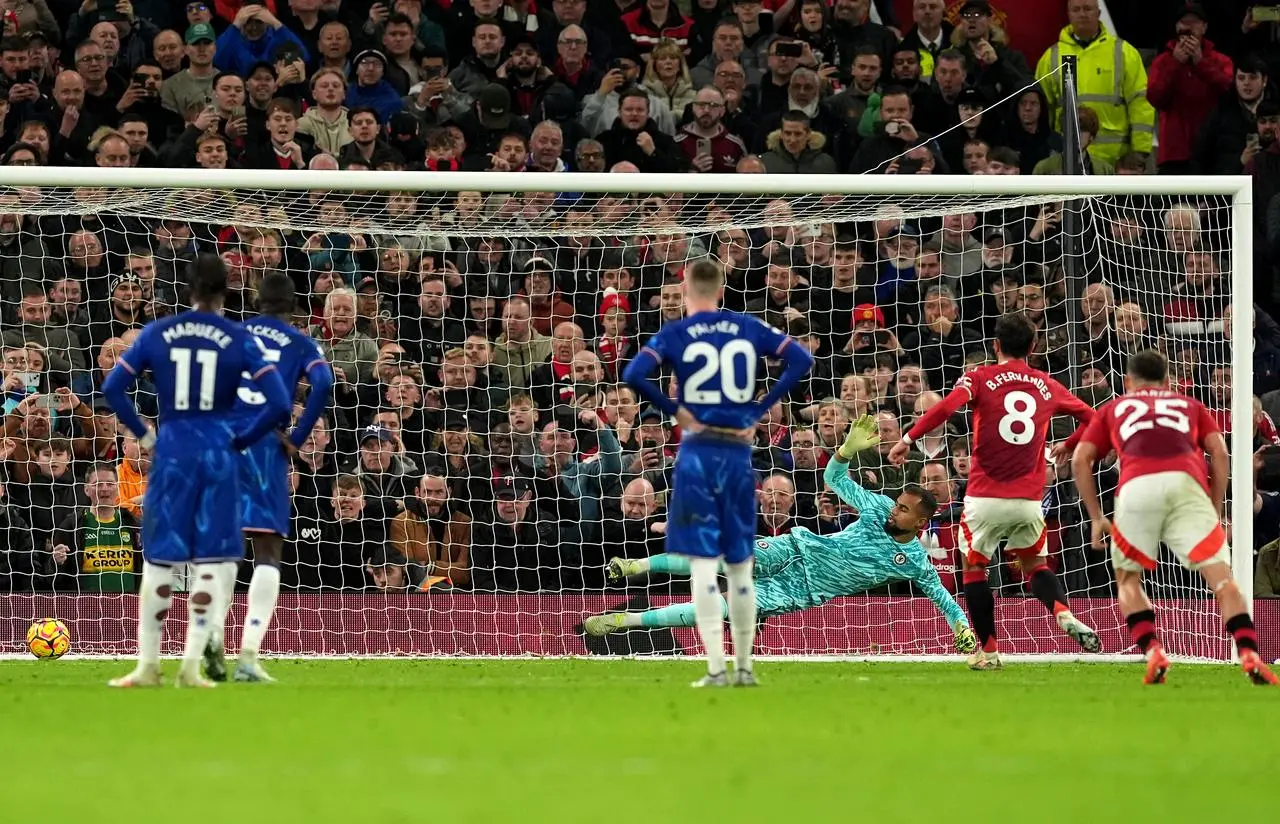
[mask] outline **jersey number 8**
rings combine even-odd
[[[1010,391],[1004,398],[1005,415],[1001,417],[998,427],[999,434],[1005,442],[1015,445],[1025,445],[1033,440],[1035,433],[1034,417],[1037,411],[1037,403],[1032,395],[1023,391]]]
[[[705,341],[694,342],[685,348],[682,359],[686,364],[701,361],[701,365],[688,380],[682,390],[683,399],[688,404],[709,405],[720,404],[726,397],[730,402],[742,404],[750,402],[755,395],[758,356],[753,344],[749,340],[738,339],[729,341],[720,349]],[[716,375],[720,376],[721,391],[704,388]],[[739,359],[745,361],[740,366]]]

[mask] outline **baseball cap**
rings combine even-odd
[[[853,312],[853,323],[856,324],[860,322],[874,321],[878,327],[884,327],[885,323],[885,318],[882,310],[870,303],[856,305]]]
[[[184,39],[186,44],[191,45],[204,42],[216,42],[216,32],[210,23],[197,23],[186,30]]]
[[[477,100],[481,125],[487,129],[499,130],[508,128],[510,124],[510,112],[511,100],[509,91],[503,86],[496,84],[488,84],[480,90]]]
[[[464,431],[470,429],[470,423],[464,413],[449,411],[443,418],[441,426],[441,431]]]
[[[886,240],[900,236],[912,238],[918,238],[920,234],[918,227],[914,224],[904,222],[895,229],[888,233],[885,238]]]
[[[526,479],[514,476],[510,476],[498,479],[494,483],[495,498],[512,500],[520,497],[529,490],[529,485]]]
[[[1273,100],[1264,98],[1258,105],[1255,111],[1255,118],[1259,119],[1280,117],[1280,101]]]
[[[356,292],[362,292],[371,287],[375,293],[378,289],[377,279],[371,276],[367,276],[358,282]]]
[[[377,424],[365,427],[361,434],[359,443],[362,445],[373,438],[383,442],[393,442],[393,436],[390,430]]]
[[[967,0],[960,8],[958,13],[961,15],[970,10],[977,11],[982,14],[987,15],[991,15],[991,7],[988,0]]]
[[[648,406],[640,413],[639,418],[640,422],[653,421],[661,423],[665,423],[666,416],[661,410],[653,406]]]
[[[983,243],[988,244],[998,240],[1002,244],[1008,242],[1009,238],[1008,234],[1004,229],[994,228],[983,233]]]
[[[1206,13],[1202,5],[1197,2],[1187,2],[1184,7],[1179,10],[1177,19],[1180,20],[1188,15],[1196,17],[1204,22],[1209,22]]]
[[[957,106],[966,106],[978,108],[986,108],[987,104],[985,96],[976,88],[966,88],[957,96]]]

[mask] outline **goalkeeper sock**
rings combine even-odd
[[[181,667],[182,672],[194,675],[199,675],[200,662],[210,637],[219,604],[220,582],[216,564],[194,564],[194,573],[188,598],[188,625]]]
[[[725,570],[728,583],[728,615],[734,646],[735,669],[740,672],[750,672],[752,668],[752,652],[757,629],[757,609],[754,583],[752,571],[753,562],[750,558],[745,562],[726,565]]]
[[[717,585],[717,559],[703,558],[691,558],[689,562],[695,614],[695,621],[699,636],[706,651],[709,674],[718,675],[725,672],[724,627],[720,596]]]
[[[144,563],[139,602],[139,627],[138,631],[139,661],[140,666],[157,666],[165,624],[172,601],[173,567]]]
[[[1136,611],[1125,618],[1132,638],[1137,647],[1145,654],[1153,644],[1159,646],[1160,642],[1157,636],[1155,625],[1155,615],[1152,609]]]
[[[240,649],[240,654],[254,656],[258,654],[277,602],[280,585],[280,571],[277,566],[270,564],[258,564],[254,568],[247,596],[248,604]]]
[[[996,631],[994,612],[994,597],[989,586],[984,568],[965,570],[963,577],[965,595],[973,629],[983,650],[987,652],[997,652]]]
[[[237,562],[222,562],[206,566],[212,569],[217,585],[214,596],[211,622],[210,641],[217,649],[225,646],[225,626],[232,603],[238,566]]]
[[[663,573],[681,575],[690,575],[690,559],[684,556],[669,554],[658,554],[638,562],[650,573]]]
[[[631,627],[658,628],[671,627],[692,627],[696,625],[696,615],[693,603],[688,602],[651,610],[640,613],[626,613],[623,620],[624,626]],[[728,615],[727,606],[721,597],[720,601],[722,619]]]
[[[1029,585],[1033,594],[1055,617],[1061,613],[1069,611],[1065,590],[1056,575],[1047,566],[1043,565],[1031,571],[1029,578]]]
[[[1251,616],[1247,613],[1242,613],[1225,620],[1226,629],[1232,636],[1239,651],[1250,650],[1256,653],[1258,649],[1255,628]]]

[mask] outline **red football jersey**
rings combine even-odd
[[[908,434],[913,441],[942,424],[966,403],[973,407],[973,431],[971,441],[971,469],[965,497],[1039,500],[1043,498],[1046,472],[1045,443],[1048,426],[1054,415],[1067,414],[1086,424],[1094,417],[1094,410],[1051,377],[1019,360],[982,366],[964,375],[945,399],[920,418]]]
[[[1120,457],[1120,486],[1137,476],[1172,471],[1185,472],[1195,478],[1208,493],[1209,488],[1205,457],[1207,438],[1222,431],[1210,411],[1200,402],[1185,395],[1165,389],[1143,389],[1123,395],[1108,402],[1085,430],[1082,439],[1095,445],[1101,458],[1114,449]]]

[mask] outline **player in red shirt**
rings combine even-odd
[[[1053,614],[1060,628],[1091,653],[1102,649],[1097,634],[1070,612],[1064,587],[1046,563],[1047,551],[1042,505],[1046,472],[1045,441],[1050,420],[1057,414],[1068,414],[1086,424],[1095,412],[1055,380],[1025,363],[1037,332],[1022,314],[1007,314],[998,319],[995,329],[997,364],[980,367],[963,376],[946,398],[923,415],[888,455],[890,461],[901,466],[914,440],[941,426],[966,403],[974,408],[971,465],[960,528],[960,549],[967,606],[982,648],[969,657],[969,667],[979,670],[1000,669],[1001,665],[996,638],[995,605],[985,570],[1002,542],[1017,559],[1035,597]]]
[[[1228,632],[1234,637],[1244,671],[1255,684],[1279,683],[1258,655],[1256,632],[1246,602],[1232,578],[1228,541],[1221,524],[1229,477],[1229,458],[1225,440],[1211,413],[1199,401],[1169,390],[1167,359],[1155,350],[1135,353],[1127,363],[1124,395],[1108,402],[1090,424],[1071,438],[1081,438],[1072,460],[1076,486],[1092,521],[1092,544],[1101,551],[1106,535],[1110,533],[1119,603],[1134,642],[1147,656],[1146,684],[1163,683],[1170,662],[1156,633],[1154,611],[1142,585],[1143,570],[1155,570],[1161,542],[1189,569],[1197,569],[1217,600]],[[1120,475],[1113,525],[1102,513],[1094,475],[1094,463],[1114,449],[1120,456]],[[1212,471],[1206,476],[1204,454],[1208,453]]]

